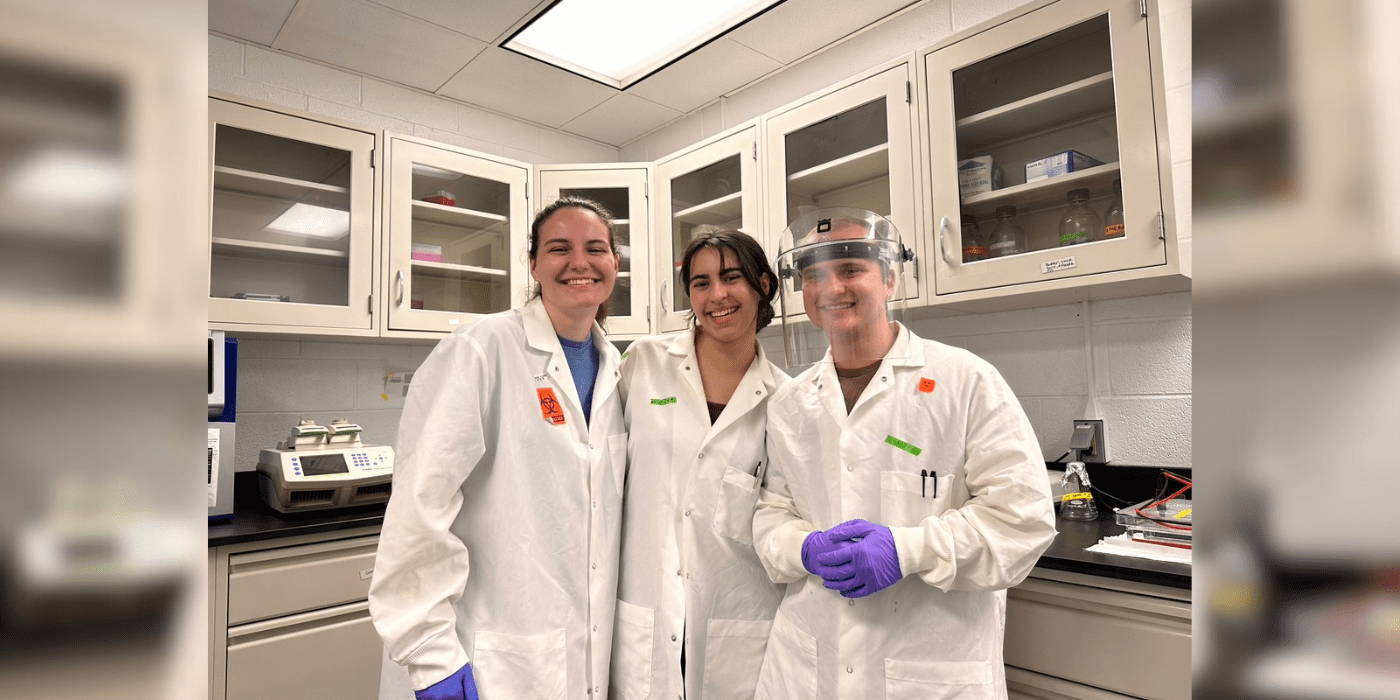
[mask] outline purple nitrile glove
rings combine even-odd
[[[471,668],[469,662],[452,675],[425,689],[415,691],[415,700],[479,700],[478,693]]]
[[[814,564],[822,573],[825,587],[840,592],[843,597],[854,598],[868,596],[892,585],[903,577],[891,531],[888,527],[857,519],[840,524],[827,531],[828,535],[844,545],[814,556]]]
[[[803,542],[801,556],[804,568],[811,573],[824,578],[823,572],[815,563],[815,557],[820,554],[828,553],[847,543],[837,541],[826,531],[817,530],[809,534]]]

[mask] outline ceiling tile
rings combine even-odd
[[[270,47],[298,0],[208,0],[208,23],[211,30]]]
[[[763,15],[731,32],[728,37],[784,64],[789,64],[814,51],[841,40],[853,32],[902,8],[914,4],[916,0],[866,0],[856,3],[839,0],[787,0]]]
[[[616,94],[616,90],[516,53],[494,47],[489,47],[439,89],[439,94],[556,129]]]
[[[665,107],[633,95],[622,93],[603,103],[564,125],[562,130],[613,145],[620,145],[682,115],[679,111]]]
[[[392,11],[380,6],[357,0],[301,0],[298,10],[278,36],[273,47],[355,71],[429,91],[434,91],[487,46],[483,42]]]
[[[628,89],[627,92],[665,106],[687,113],[724,94],[782,67],[780,63],[747,47],[727,39],[719,39],[685,57]]]
[[[478,39],[488,43],[493,43],[507,32],[522,18],[531,14],[538,5],[547,4],[549,0],[493,0],[489,2],[463,2],[459,0],[371,0],[379,4]]]

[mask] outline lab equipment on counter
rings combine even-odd
[[[321,426],[310,420],[302,420],[275,449],[261,449],[257,467],[260,494],[269,506],[282,513],[290,513],[388,502],[391,493],[394,455],[392,447],[365,444],[360,440],[361,427],[338,418],[328,426]]]
[[[211,522],[231,517],[234,509],[233,488],[235,464],[237,361],[238,339],[225,336],[225,332],[210,330],[209,335],[209,367],[208,371],[209,401],[207,431],[207,495],[208,517]]]
[[[1116,510],[1116,522],[1127,529],[1129,537],[1134,541],[1188,548],[1192,547],[1192,508],[1191,499],[1179,497],[1191,488],[1192,480],[1164,470],[1161,477],[1164,482],[1159,488],[1158,498]],[[1171,480],[1183,485],[1170,495],[1164,495]]]
[[[1076,461],[1068,464],[1061,482],[1065,492],[1061,498],[1060,517],[1069,520],[1093,521],[1099,514],[1091,492],[1092,487],[1084,463]]]
[[[1026,233],[1016,220],[1016,206],[1006,205],[997,208],[996,213],[998,220],[997,224],[988,240],[988,258],[996,258],[1028,252]]]
[[[1068,207],[1059,224],[1059,246],[1064,247],[1094,241],[1096,234],[1102,230],[1102,223],[1096,213],[1088,207],[1089,193],[1088,188],[1079,188],[1068,191],[1067,196]]]

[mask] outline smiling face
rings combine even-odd
[[[581,316],[592,319],[600,304],[604,304],[612,293],[621,257],[613,252],[606,223],[594,213],[585,209],[570,206],[559,209],[541,224],[538,246],[531,262],[531,275],[540,284],[542,301],[552,314],[559,312],[569,317]]]
[[[837,258],[811,264],[802,270],[804,309],[812,323],[832,337],[877,334],[888,328],[886,302],[893,295],[895,284],[894,272],[886,270],[878,261],[864,258]],[[865,238],[865,230],[857,225],[833,231],[822,240]]]
[[[722,343],[739,342],[751,342],[756,333],[760,294],[749,284],[732,252],[722,248],[708,247],[697,251],[689,263],[690,279],[688,294],[701,332]]]

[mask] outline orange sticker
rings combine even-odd
[[[539,401],[543,416],[547,420],[551,421],[555,425],[563,425],[565,422],[565,417],[561,406],[554,393],[552,388],[538,388],[537,391]]]
[[[921,378],[918,387],[919,391],[926,393],[931,393],[935,387],[935,381],[931,379]]]

